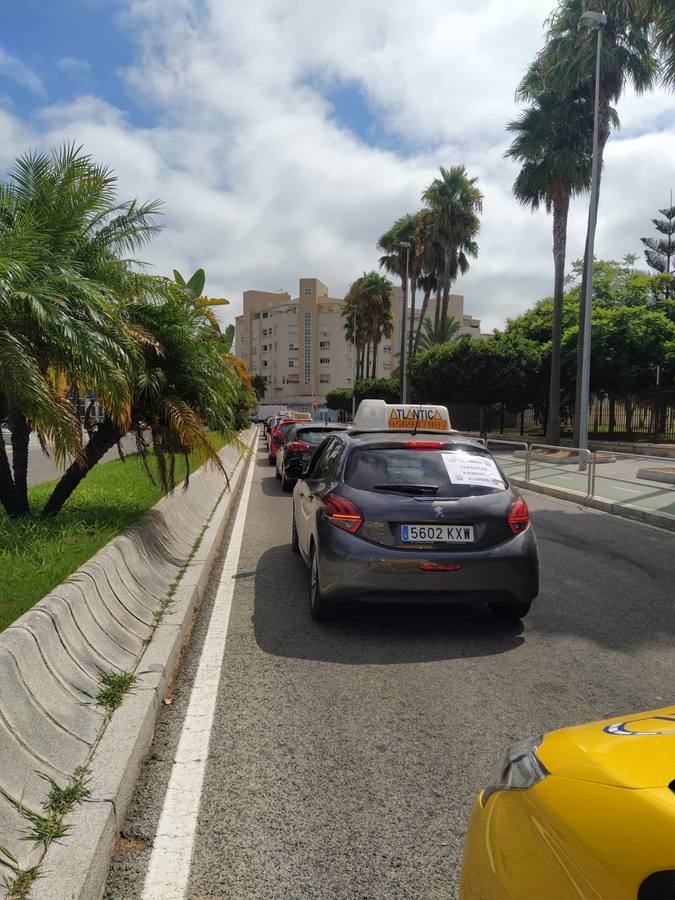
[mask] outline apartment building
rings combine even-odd
[[[260,374],[267,383],[266,403],[288,403],[299,409],[322,405],[329,390],[353,385],[355,369],[354,350],[345,337],[342,311],[345,299],[330,297],[328,288],[318,278],[300,278],[298,297],[292,299],[288,292],[245,291],[243,295],[243,313],[236,318],[235,353],[249,365],[252,374]],[[391,339],[384,339],[378,350],[377,377],[388,377],[398,366],[402,329],[403,298],[401,288],[394,287],[392,297],[395,328]],[[464,314],[462,295],[450,295],[449,314],[462,323],[461,333],[480,338],[480,321]],[[426,313],[433,318],[436,306],[432,300]],[[421,300],[418,294],[416,319],[419,320]]]

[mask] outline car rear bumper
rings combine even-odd
[[[319,531],[319,569],[321,589],[325,597],[332,600],[358,600],[368,602],[398,602],[529,601],[537,596],[539,588],[539,560],[536,540],[532,528],[494,547],[481,551],[433,552],[400,551],[373,544],[323,522]],[[424,572],[419,567],[426,564],[462,566],[458,572]]]

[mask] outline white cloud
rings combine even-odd
[[[58,60],[58,65],[60,69],[71,75],[83,75],[89,73],[91,70],[91,66],[89,62],[83,59],[72,57],[63,57]]]
[[[0,47],[0,74],[7,76],[17,83],[38,95],[44,95],[45,91],[43,83],[38,74],[16,57],[4,49]]]
[[[117,170],[122,196],[163,197],[166,202],[166,229],[146,255],[161,271],[207,269],[208,291],[233,299],[225,317],[237,313],[246,287],[295,290],[299,276],[318,275],[336,295],[364,270],[377,266],[376,238],[397,217],[420,206],[420,194],[440,166],[464,162],[486,194],[479,258],[455,288],[466,294],[466,310],[483,318],[485,330],[497,326],[550,291],[552,284],[551,221],[543,211],[534,215],[518,206],[510,191],[517,169],[502,157],[507,144],[503,125],[517,114],[512,95],[520,77],[542,40],[542,25],[555,0],[419,0],[415,5],[399,0],[343,0],[337,5],[314,0],[292,5],[285,0],[249,0],[244,4],[179,0],[128,0],[125,18],[131,35],[139,40],[138,58],[125,77],[141,103],[156,111],[156,128],[133,128],[123,111],[92,95],[42,111],[40,141],[75,140]],[[651,216],[675,180],[675,163],[669,146],[673,138],[675,99],[659,92],[644,98],[628,97],[621,106],[623,129],[607,147],[597,254],[615,257],[639,248],[639,236],[649,233]],[[322,82],[359,84],[384,129],[405,139],[405,154],[369,147],[339,125],[320,90]],[[574,203],[570,220],[569,259],[581,256],[585,231],[586,199]]]

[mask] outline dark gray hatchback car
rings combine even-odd
[[[537,544],[526,503],[501,472],[484,446],[458,434],[370,432],[362,433],[339,432],[324,440],[294,488],[292,540],[294,551],[300,553],[310,568],[310,613],[315,620],[327,618],[338,603],[348,601],[422,602],[485,601],[497,616],[518,620],[527,614],[539,588],[539,560]]]

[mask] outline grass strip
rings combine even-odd
[[[165,494],[158,485],[150,482],[135,454],[129,454],[124,461],[118,460],[97,465],[81,483],[55,519],[41,520],[39,514],[51,493],[55,482],[36,485],[29,489],[32,515],[22,520],[9,520],[0,506],[0,631],[7,627],[45,595],[68,577],[110,540],[131,526]],[[185,476],[185,462],[181,458],[177,462],[177,481]],[[220,448],[223,443],[219,435],[211,434],[210,438],[215,448]],[[191,464],[192,471],[200,464],[196,457]],[[155,473],[155,462],[151,460],[151,470]]]

